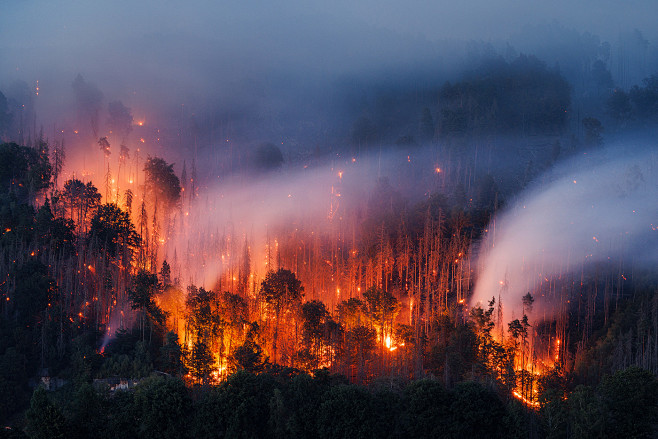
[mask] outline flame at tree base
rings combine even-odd
[[[524,397],[516,390],[515,389],[512,393],[514,397],[520,401],[524,404],[528,406],[536,409],[540,407],[540,403],[537,401],[533,401],[529,400]]]

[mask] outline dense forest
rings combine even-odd
[[[5,437],[629,437],[654,437],[658,427],[658,302],[655,270],[596,267],[527,292],[519,303],[509,303],[500,289],[485,303],[471,303],[479,247],[494,231],[496,215],[555,163],[604,149],[605,135],[655,129],[658,115],[658,73],[624,89],[613,84],[603,43],[595,42],[582,72],[552,68],[535,56],[487,54],[456,78],[413,90],[373,87],[330,136],[332,148],[306,147],[290,150],[271,142],[248,143],[250,148],[211,151],[204,145],[177,168],[164,151],[147,148],[143,126],[120,101],[108,102],[106,124],[98,117],[102,94],[79,74],[72,82],[81,126],[75,133],[89,140],[87,169],[65,169],[74,158],[62,135],[49,139],[33,125],[29,106],[0,94],[0,422]],[[221,216],[208,175],[218,171],[243,185],[248,178],[291,178],[298,169],[321,173],[329,167],[332,178],[320,215],[302,213],[290,221],[268,222],[264,233],[238,218],[208,222]],[[544,288],[568,292],[558,314],[542,312]],[[194,137],[186,152],[207,134],[197,125],[179,133],[179,141]],[[367,187],[348,173],[376,175]],[[382,149],[395,170],[382,172]],[[521,309],[510,318],[502,310]]]

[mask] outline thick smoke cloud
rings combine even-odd
[[[166,246],[166,259],[175,266],[175,275],[180,276],[183,282],[211,288],[215,287],[218,278],[239,265],[245,243],[249,246],[252,273],[257,279],[272,267],[264,265],[270,247],[269,263],[276,264],[276,241],[294,236],[299,242],[315,237],[345,235],[340,238],[354,245],[353,239],[360,240],[361,226],[355,220],[368,212],[370,196],[382,182],[399,197],[414,202],[426,196],[427,191],[436,190],[441,178],[434,172],[437,165],[444,166],[430,148],[418,148],[411,156],[402,151],[385,151],[363,155],[358,158],[340,158],[314,166],[277,169],[268,172],[261,170],[260,178],[244,178],[238,174],[204,188],[193,202],[184,201],[181,213],[184,226]]]
[[[504,49],[506,40],[526,26],[557,21],[567,27],[595,34],[614,44],[620,32],[638,28],[649,41],[655,41],[656,31],[653,20],[656,4],[648,0],[637,0],[620,5],[613,1],[551,2],[505,0],[500,2],[477,0],[447,3],[410,2],[305,2],[290,0],[273,4],[246,4],[242,2],[211,2],[197,0],[184,5],[167,2],[47,2],[43,1],[3,2],[0,17],[0,89],[5,90],[16,78],[33,86],[36,80],[40,80],[39,119],[46,127],[58,122],[69,99],[71,81],[79,72],[87,80],[99,86],[109,101],[121,100],[128,108],[144,107],[151,113],[164,107],[196,104],[192,111],[225,111],[242,107],[252,99],[261,113],[274,112],[315,99],[315,106],[325,105],[333,97],[321,94],[342,78],[357,76],[363,79],[409,80],[410,72],[425,72],[425,76],[440,81],[438,73],[459,69],[457,54],[465,49],[454,41],[484,41]],[[534,42],[524,37],[525,46],[516,51],[533,50]],[[327,100],[317,102],[319,95]]]
[[[485,305],[492,297],[501,298],[505,312],[505,321],[521,317],[521,297],[529,292],[544,303],[539,309],[549,314],[556,301],[565,303],[571,298],[560,296],[542,301],[550,282],[575,274],[578,282],[584,273],[591,273],[599,263],[611,263],[623,278],[631,278],[631,268],[653,267],[658,259],[658,157],[650,147],[649,152],[633,153],[636,148],[620,148],[591,152],[579,159],[559,167],[526,192],[490,225],[487,238],[482,245],[478,264],[481,268],[471,301]]]
[[[283,225],[297,225],[301,228],[312,224],[317,232],[326,230],[330,209],[331,187],[338,183],[337,171],[329,169],[316,169],[308,172],[278,173],[265,180],[254,180],[250,182],[228,182],[205,190],[203,195],[183,214],[190,218],[189,225],[168,247],[168,260],[172,260],[174,254],[183,255],[180,274],[184,281],[213,289],[218,278],[231,266],[230,257],[234,265],[240,254],[231,254],[220,242],[224,237],[236,241],[234,247],[241,253],[245,242],[250,246],[254,272],[262,276],[265,246],[274,246],[276,231]]]

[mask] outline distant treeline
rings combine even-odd
[[[463,382],[448,390],[438,380],[424,379],[409,383],[387,380],[377,381],[366,387],[346,383],[344,378],[317,370],[314,375],[292,374],[285,370],[257,375],[240,371],[216,388],[188,388],[177,378],[151,377],[142,381],[132,390],[117,390],[113,392],[83,383],[50,394],[43,389],[34,391],[26,418],[25,434],[19,430],[4,430],[1,437],[64,438],[110,438],[125,437],[148,438],[374,438],[514,438],[541,437],[552,438],[651,437],[656,417],[658,382],[652,374],[637,368],[631,368],[606,377],[598,387],[579,386],[566,398],[555,388],[542,393],[542,408],[537,412],[529,410],[515,399],[505,402],[492,390],[476,382]]]

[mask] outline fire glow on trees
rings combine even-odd
[[[434,343],[462,340],[450,327],[473,325],[478,339],[478,357],[494,377],[530,406],[536,406],[537,377],[566,360],[566,322],[563,318],[571,296],[562,290],[576,285],[572,273],[551,271],[554,261],[522,259],[521,275],[508,265],[502,274],[499,269],[500,255],[517,254],[509,244],[505,220],[498,220],[497,242],[480,246],[481,255],[493,257],[479,271],[475,299],[468,300],[476,270],[470,257],[474,217],[461,212],[448,216],[449,206],[439,193],[450,177],[450,168],[436,166],[437,160],[416,160],[406,153],[388,157],[395,167],[431,163],[416,179],[429,188],[413,216],[392,182],[380,177],[370,193],[366,189],[381,169],[381,159],[348,157],[328,166],[291,168],[248,183],[227,177],[213,187],[200,187],[192,161],[191,177],[184,166],[179,179],[172,164],[130,146],[129,140],[113,155],[115,138],[108,135],[95,150],[98,172],[82,171],[84,181],[91,177],[101,189],[72,177],[64,181],[52,201],[54,215],[72,221],[78,234],[93,238],[77,247],[76,279],[56,279],[75,298],[70,305],[81,323],[105,327],[106,346],[113,330],[139,325],[143,340],[160,325],[178,334],[191,380],[201,383],[221,380],[238,367],[258,371],[272,363],[309,370],[324,366],[362,382],[382,373],[413,377],[423,372],[419,364],[433,364],[432,373],[448,375],[447,360],[432,360],[433,353],[418,340],[427,339]],[[279,304],[269,287],[274,275],[283,271],[295,280],[279,291],[300,291]],[[510,297],[533,267],[542,267],[535,280],[525,282],[522,291],[531,291],[537,306]],[[588,231],[588,245],[600,245],[609,237],[605,230]],[[140,274],[157,275],[143,294],[136,295]],[[567,187],[581,199],[589,179],[579,175],[578,184]],[[477,305],[482,293],[495,299],[485,311]],[[520,212],[533,212],[536,204],[526,199]],[[495,267],[494,286],[485,283]],[[588,258],[598,258],[596,250],[588,247]],[[487,234],[486,221],[478,225]],[[576,260],[574,251],[565,252]]]
[[[412,233],[393,229],[388,218],[381,223],[360,224],[364,214],[373,220],[398,215],[403,207],[401,198],[386,179],[381,179],[366,206],[358,200],[368,198],[363,189],[373,162],[349,157],[341,170],[305,168],[299,176],[294,171],[245,186],[225,184],[213,189],[204,189],[206,196],[201,198],[194,178],[183,171],[181,181],[173,173],[173,166],[158,157],[141,158],[139,148],[131,155],[128,144],[122,144],[120,154],[113,154],[112,137],[106,137],[97,153],[98,173],[83,172],[84,178],[105,175],[99,184],[103,190],[93,193],[91,182],[77,184],[80,188],[61,212],[76,220],[79,232],[93,227],[97,245],[109,254],[103,263],[85,260],[85,266],[97,267],[81,273],[80,285],[94,297],[94,320],[107,328],[126,328],[138,321],[143,338],[152,331],[160,317],[153,305],[140,305],[136,314],[131,276],[142,270],[161,273],[153,294],[156,305],[167,313],[166,327],[175,331],[190,356],[189,365],[195,380],[221,379],[237,367],[255,367],[268,361],[303,368],[327,366],[365,380],[377,371],[400,369],[412,374],[413,339],[421,326],[429,327],[432,318],[462,299],[470,284],[470,272],[463,256],[469,250],[462,223],[457,223],[456,234],[446,238],[443,213],[437,204],[420,233],[425,245],[415,248]],[[327,304],[326,313],[314,327],[306,325],[311,315],[300,314],[300,302],[284,311],[283,325],[273,323],[281,318],[267,304],[267,275],[287,266],[304,287],[306,303],[319,299]],[[125,239],[132,231],[103,235],[118,224],[110,214],[96,214],[112,204],[131,217],[138,240]],[[341,304],[357,299],[359,320],[351,323],[336,318]],[[69,187],[77,180],[67,179],[64,186]],[[436,286],[430,298],[424,292]],[[458,291],[460,299],[453,298],[452,291]],[[408,154],[401,159],[410,163]]]
[[[583,294],[585,283],[591,272],[601,271],[606,279],[603,295],[604,319],[608,320],[611,310],[625,293],[624,288],[627,278],[624,272],[643,263],[653,264],[658,257],[655,251],[658,238],[649,225],[658,213],[655,202],[657,183],[655,158],[649,154],[626,154],[623,160],[590,163],[594,158],[557,168],[548,178],[549,182],[529,192],[496,220],[496,235],[490,234],[481,247],[479,264],[481,268],[470,303],[479,304],[493,297],[507,306],[499,310],[498,321],[503,322],[517,317],[510,326],[506,336],[520,340],[521,354],[515,365],[522,380],[514,394],[528,404],[535,406],[532,384],[534,376],[573,359],[566,357],[568,322],[567,316],[572,300],[586,307],[585,325],[591,325],[597,303],[591,294]],[[525,299],[529,291],[537,300],[537,306],[528,310]],[[504,340],[505,332],[502,328],[497,332],[497,340]],[[524,376],[530,384],[530,392],[524,391]],[[610,155],[624,155],[613,148]]]

